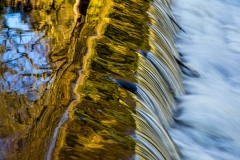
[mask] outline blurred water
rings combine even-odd
[[[189,67],[194,69],[200,74],[200,78],[195,78],[183,77],[183,83],[187,94],[180,98],[180,102],[177,107],[175,119],[177,123],[173,128],[169,130],[171,135],[176,143],[179,147],[183,155],[185,160],[236,160],[240,159],[240,98],[240,28],[240,1],[236,0],[231,1],[215,0],[199,0],[195,1],[189,0],[174,0],[172,6],[173,12],[177,20],[186,32],[179,33],[176,43],[178,50],[182,55],[182,59]]]

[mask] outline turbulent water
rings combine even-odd
[[[191,78],[184,76],[182,81],[187,94],[179,99],[179,103],[177,107],[175,116],[176,124],[170,131],[171,135],[183,154],[185,160],[236,160],[240,159],[240,97],[240,15],[240,1],[236,0],[183,0],[173,0],[172,9],[177,21],[187,33],[179,32],[176,43],[178,50],[182,55],[182,60],[186,65],[195,70],[200,74],[200,78]]]

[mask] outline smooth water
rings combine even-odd
[[[197,71],[201,76],[197,78],[184,76],[182,80],[187,95],[180,97],[175,116],[176,123],[174,127],[169,130],[172,137],[176,143],[186,160],[236,160],[240,159],[240,97],[240,15],[240,1],[236,0],[229,1],[217,0],[174,0],[171,6],[175,17],[180,25],[186,32],[179,32],[176,43],[178,50],[182,55],[181,59],[189,67]]]
[[[0,4],[0,104],[0,120],[1,124],[0,129],[0,159],[27,159],[27,154],[33,152],[38,156],[35,152],[43,152],[48,145],[40,145],[37,141],[41,140],[39,135],[43,136],[44,143],[49,141],[51,134],[51,126],[55,120],[62,118],[58,115],[53,113],[51,121],[47,118],[45,112],[54,106],[48,102],[48,98],[52,102],[54,101],[48,93],[52,85],[55,78],[54,75],[61,70],[61,65],[64,58],[57,59],[53,52],[66,45],[73,23],[73,13],[71,4],[67,3],[62,4],[65,8],[60,10],[57,19],[55,14],[50,14],[43,10],[36,10],[26,11],[21,9],[21,6],[14,6],[10,5],[10,1],[1,1]],[[41,128],[39,131],[36,131],[37,126]],[[59,82],[58,87],[63,86]],[[66,14],[63,13],[68,10]],[[33,137],[37,137],[35,140]]]

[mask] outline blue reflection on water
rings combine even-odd
[[[30,19],[28,14],[14,11],[10,10],[12,9],[7,8],[4,16],[2,20],[2,29],[0,33],[0,44],[3,49],[4,47],[4,53],[0,54],[1,71],[0,76],[0,91],[3,92],[4,91],[9,92],[13,91],[17,92],[21,94],[28,94],[30,100],[35,100],[39,98],[40,94],[41,85],[49,81],[52,70],[46,57],[49,51],[49,46],[46,44],[48,40],[44,37],[45,33],[43,32],[34,31],[31,27]]]

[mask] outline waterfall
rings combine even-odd
[[[180,57],[173,41],[178,28],[168,5],[168,2],[157,0],[151,3],[148,13],[151,20],[149,24],[149,44],[152,50],[148,51],[138,50],[138,69],[136,75],[137,83],[135,84],[112,78],[116,83],[132,92],[136,102],[136,114],[133,115],[136,123],[136,135],[132,137],[137,141],[136,152],[136,157],[139,159],[175,159],[173,160],[181,159],[181,153],[166,129],[175,123],[173,119],[173,112],[176,108],[174,99],[178,97],[184,93],[180,78],[182,74],[176,60]]]
[[[139,51],[143,56],[139,56],[139,68],[137,72],[138,86],[136,92],[135,90],[137,104],[136,107],[137,112],[135,119],[137,126],[136,141],[139,142],[137,146],[141,146],[142,147],[137,147],[139,159],[174,159],[174,160],[181,159],[181,154],[171,137],[165,128],[174,124],[173,115],[173,111],[175,107],[174,97],[178,97],[184,93],[180,78],[181,72],[174,58],[179,58],[179,55],[173,41],[176,33],[176,26],[171,18],[173,17],[166,2],[156,1],[152,2],[148,13],[152,20],[149,25],[150,35],[149,43],[152,48],[149,52]],[[141,155],[147,155],[147,158],[145,158]]]
[[[137,83],[130,83],[126,86],[123,81],[116,79],[113,80],[122,87],[131,91],[136,102],[136,113],[133,115],[136,122],[136,134],[133,138],[137,141],[136,150],[136,157],[139,159],[182,159],[193,160],[198,159],[211,160],[215,159],[220,160],[230,159],[237,160],[240,156],[239,151],[240,147],[239,134],[239,103],[239,77],[239,63],[240,57],[239,38],[240,15],[238,11],[240,6],[240,1],[201,0],[197,1],[173,1],[172,7],[174,12],[174,16],[165,1],[157,1],[151,2],[148,13],[151,19],[149,26],[150,37],[149,42],[151,49],[148,51],[139,50],[138,69],[136,75]],[[188,94],[184,94],[183,86]],[[177,107],[174,100],[178,100]],[[181,51],[181,56],[177,53]],[[218,15],[222,12],[224,15]],[[177,30],[182,32],[176,33]],[[177,20],[173,17],[177,16]]]

